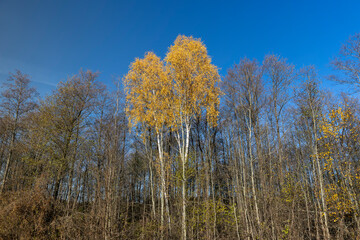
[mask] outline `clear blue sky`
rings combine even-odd
[[[101,71],[100,80],[111,87],[112,76],[123,76],[127,72],[129,64],[137,57],[142,57],[146,51],[153,51],[163,58],[168,48],[179,34],[191,35],[203,39],[214,62],[221,70],[221,75],[225,75],[227,69],[243,57],[256,58],[261,62],[264,55],[270,53],[280,54],[299,67],[310,64],[316,65],[322,75],[329,74],[329,60],[337,54],[341,44],[351,35],[360,31],[360,1],[334,1],[330,0],[324,1],[309,0],[293,1],[289,0],[283,1],[169,1],[133,1],[129,0],[117,1],[89,1],[46,0],[42,1],[28,0],[0,0],[0,81],[4,81],[9,73],[17,69],[29,74],[42,95],[50,93],[59,81],[76,72],[81,68]]]

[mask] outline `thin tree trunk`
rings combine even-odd
[[[13,153],[14,144],[15,144],[16,135],[16,131],[19,114],[19,105],[17,108],[15,119],[13,126],[10,143],[8,157],[7,155],[6,165],[2,182],[0,190],[0,195],[4,192],[6,181],[9,173],[10,165]]]
[[[164,235],[164,222],[165,194],[165,169],[164,164],[163,145],[163,135],[162,130],[157,130],[157,140],[159,157],[160,165],[160,180],[161,184],[160,189],[160,239],[163,239]]]

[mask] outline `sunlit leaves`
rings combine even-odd
[[[155,127],[157,131],[166,124],[171,124],[171,116],[172,118],[170,103],[172,96],[170,79],[168,76],[163,63],[154,53],[150,52],[145,55],[144,59],[137,59],[131,64],[130,69],[124,80],[125,86],[127,105],[126,110],[133,126],[140,122],[143,122],[152,127]]]
[[[196,114],[201,114],[202,109],[206,108],[208,121],[214,125],[216,125],[216,121],[218,114],[217,106],[219,105],[219,96],[221,93],[217,85],[220,80],[217,67],[211,63],[211,59],[208,55],[205,45],[200,40],[180,35],[169,49],[169,51],[165,59],[169,73],[173,81],[173,91],[174,93],[173,106],[175,118],[175,122],[178,126],[180,123],[181,116],[192,116]]]
[[[153,127],[158,128],[165,125],[174,127],[179,124],[180,115],[185,116],[192,116],[195,114],[201,114],[202,110],[206,108],[208,120],[215,125],[218,114],[218,110],[220,90],[216,85],[220,80],[217,68],[211,63],[211,59],[208,55],[205,45],[199,40],[192,37],[179,36],[175,41],[174,45],[170,47],[164,62],[152,52],[146,53],[144,59],[137,59],[130,65],[130,69],[124,80],[127,97],[127,112],[133,126],[140,122],[144,122]]]
[[[323,166],[325,173],[330,177],[329,182],[325,184],[326,200],[328,207],[330,217],[332,217],[334,222],[338,221],[341,217],[354,211],[356,207],[353,201],[354,197],[352,190],[356,181],[356,172],[355,167],[351,159],[354,145],[357,141],[358,135],[358,129],[353,125],[358,121],[349,105],[344,107],[337,107],[330,109],[328,115],[323,117],[319,125],[320,131],[322,136],[317,140],[320,148],[319,155],[323,162]]]

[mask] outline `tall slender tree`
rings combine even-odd
[[[127,106],[127,110],[132,126],[134,126],[139,123],[142,123],[155,129],[157,139],[158,155],[160,166],[160,181],[161,185],[160,198],[161,203],[160,212],[160,222],[161,238],[163,238],[164,224],[164,217],[166,194],[166,182],[164,144],[164,133],[171,122],[172,115],[170,106],[172,97],[172,88],[171,83],[161,59],[151,52],[150,52],[145,55],[144,59],[137,59],[131,64],[129,73],[125,76],[125,86]]]
[[[1,183],[0,194],[4,191],[6,183],[10,170],[10,166],[13,159],[14,148],[18,135],[21,130],[21,126],[23,123],[23,117],[27,115],[30,112],[35,109],[36,103],[34,98],[37,93],[35,89],[30,87],[30,79],[28,75],[22,73],[21,71],[17,70],[14,74],[11,73],[7,83],[3,85],[4,89],[1,93],[1,97],[2,99],[0,107],[1,114],[4,118],[8,120],[10,140],[6,161],[6,164]]]
[[[171,108],[173,115],[173,121],[172,128],[175,133],[181,162],[182,200],[182,239],[186,240],[187,236],[186,217],[186,186],[187,182],[186,167],[189,155],[189,147],[192,122],[196,116],[201,114],[205,108],[209,124],[216,125],[217,121],[220,90],[217,85],[220,81],[220,77],[216,66],[211,63],[211,59],[208,55],[205,45],[198,39],[179,35],[174,43],[170,48],[165,59],[167,66],[173,85],[173,99]]]

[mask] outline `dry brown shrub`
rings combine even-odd
[[[52,200],[40,186],[36,185],[34,189],[31,189],[14,192],[5,192],[0,198],[0,239],[6,240],[9,239],[52,239],[56,238],[56,231],[52,223],[54,218],[58,211]]]

